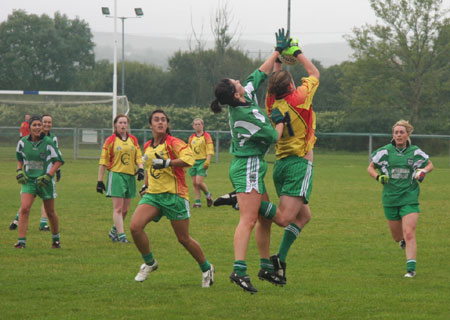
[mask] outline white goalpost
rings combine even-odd
[[[116,115],[118,110],[122,113],[128,114],[130,110],[128,100],[126,96],[117,96],[112,92],[86,92],[64,91],[42,91],[20,90],[0,90],[0,104],[17,105],[69,105],[92,104],[108,104],[112,103],[112,121]]]

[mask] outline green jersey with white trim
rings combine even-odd
[[[247,78],[243,84],[245,91],[245,97],[247,104],[242,106],[228,107],[229,117],[229,122],[232,138],[230,149],[230,153],[236,156],[247,156],[264,155],[272,143],[275,143],[278,136],[277,132],[272,126],[270,121],[267,116],[258,105],[256,94],[257,89],[260,85],[267,77],[265,73],[257,69],[251,74]]]
[[[424,168],[429,163],[429,156],[417,146],[413,145],[409,145],[404,149],[400,149],[391,144],[389,144],[380,148],[372,153],[372,160],[375,166],[380,172],[380,173],[389,177],[388,183],[383,185],[382,201],[384,206],[400,206],[414,204],[418,204],[418,199],[420,192],[419,184],[414,177],[414,173],[416,169]]]
[[[31,181],[38,177],[49,172],[55,162],[60,162],[65,163],[59,150],[55,145],[50,137],[42,134],[40,140],[36,142],[31,141],[31,135],[25,137],[19,140],[16,150],[16,159],[24,164],[23,168],[27,176]]]

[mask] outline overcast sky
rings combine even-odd
[[[216,12],[217,8],[226,4],[232,20],[231,25],[241,40],[250,39],[264,41],[270,43],[274,42],[274,33],[278,28],[287,26],[287,0],[157,0],[117,0],[117,16],[135,17],[134,8],[141,7],[144,12],[144,17],[137,19],[126,19],[125,24],[125,33],[178,38],[183,40],[193,34],[193,30],[205,40],[212,39],[211,22]],[[352,27],[359,27],[367,23],[374,24],[377,20],[367,0],[291,0],[291,34],[304,43],[344,42],[343,34],[351,34]],[[77,17],[87,22],[93,32],[113,32],[113,19],[105,18],[101,13],[101,7],[109,7],[112,15],[115,0],[0,0],[0,22],[4,22],[14,9],[24,9],[27,13],[40,14],[46,13],[51,16],[57,11],[65,14],[72,19]],[[450,0],[444,0],[444,7],[450,8]],[[116,27],[121,33],[121,25],[120,20]]]

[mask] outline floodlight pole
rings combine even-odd
[[[121,19],[122,23],[122,73],[121,78],[122,82],[121,85],[122,91],[122,95],[125,95],[125,63],[125,38],[124,25],[125,19],[136,18],[140,18],[143,16],[143,12],[142,8],[135,8],[136,17],[127,17],[123,16],[121,17],[117,17],[117,0],[114,0],[114,16],[110,16],[109,7],[102,7],[102,12],[106,17],[110,18],[114,18],[114,57],[113,88],[113,120],[117,113],[117,19]]]
[[[117,0],[114,0],[114,43],[113,68],[114,69],[113,74],[113,122],[117,114]],[[114,124],[113,126],[113,132],[114,130]]]

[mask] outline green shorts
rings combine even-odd
[[[134,175],[124,174],[126,173],[120,173],[109,171],[107,180],[106,191],[106,197],[130,198],[134,198],[136,195],[136,181]]]
[[[392,207],[388,206],[384,206],[384,212],[385,216],[388,220],[395,221],[401,220],[402,218],[408,214],[417,212],[418,214],[420,211],[419,204],[410,204],[406,205]]]
[[[239,157],[235,157],[233,158],[229,168],[229,177],[236,192],[239,193],[243,192],[248,193],[255,189],[258,193],[263,194],[266,192],[266,186],[265,188],[264,178],[267,171],[267,165],[265,161],[263,156]]]
[[[163,215],[170,220],[184,220],[190,218],[189,203],[187,199],[183,198],[176,194],[166,193],[158,194],[154,194],[146,193],[142,198],[139,203],[139,205],[143,204],[147,204],[156,207],[160,212],[159,216],[154,219],[155,222],[159,221]]]
[[[203,166],[206,160],[207,159],[199,159],[201,160],[196,160],[194,164],[189,170],[189,175],[192,176],[207,176],[207,169],[203,169]]]
[[[56,179],[52,178],[51,182],[48,186],[42,187],[38,187],[35,181],[30,181],[22,185],[21,191],[21,195],[22,193],[26,193],[31,194],[35,196],[38,195],[41,199],[46,200],[53,199],[57,197],[55,186],[55,180]]]
[[[276,161],[274,166],[273,177],[274,182],[278,196],[286,195],[291,196],[303,197],[306,205],[309,201],[309,198],[312,190],[313,168],[312,162],[297,156],[290,156]]]

